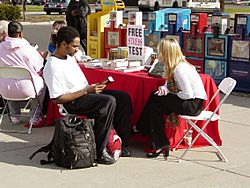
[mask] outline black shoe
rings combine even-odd
[[[129,151],[127,147],[122,147],[122,151],[121,156],[124,157],[130,157],[131,156],[131,152]]]
[[[140,132],[136,129],[135,125],[131,130],[131,134],[134,135],[140,134],[138,133]]]
[[[164,159],[168,159],[167,158],[169,155],[169,146],[165,146],[161,148],[156,150],[156,151],[148,153],[147,152],[147,157],[150,158],[154,158],[158,157],[162,152],[163,154]]]
[[[112,164],[116,162],[114,158],[109,155],[106,150],[105,148],[103,151],[103,152],[100,157],[97,158],[97,163],[102,164],[108,165]]]

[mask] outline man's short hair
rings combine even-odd
[[[9,37],[14,37],[12,38],[18,37],[18,34],[22,32],[23,32],[23,27],[21,23],[17,21],[11,21],[8,25],[8,33]]]
[[[4,20],[0,20],[0,41],[2,41],[4,31],[5,32],[7,33],[8,29],[8,26],[9,22]]]
[[[65,26],[67,27],[63,27],[58,31],[56,39],[58,48],[63,41],[64,41],[68,44],[72,42],[73,42],[74,39],[78,37],[80,38],[80,35],[78,31],[74,28],[70,26]]]

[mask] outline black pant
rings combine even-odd
[[[173,112],[183,115],[198,115],[201,111],[203,100],[201,99],[192,99],[184,100],[173,94],[169,94],[165,96],[157,96],[153,92],[149,98],[138,121],[136,126],[140,133],[144,135],[150,135],[152,138],[153,145],[156,148],[160,148],[164,146],[169,145],[169,141],[165,134],[165,131],[163,115],[168,115]]]
[[[63,105],[68,112],[68,113],[86,116],[90,118],[95,118],[95,124],[94,128],[96,144],[97,148],[97,154],[100,155],[107,144],[109,133],[110,128],[114,126],[118,134],[122,140],[123,146],[126,146],[130,135],[131,126],[130,125],[130,116],[132,112],[131,99],[127,93],[115,90],[105,90],[100,94],[88,94],[81,97],[71,102]]]
[[[50,101],[49,92],[47,86],[46,86],[44,99],[43,102],[42,111],[43,115],[47,115],[48,109],[49,99]]]

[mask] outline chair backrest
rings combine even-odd
[[[9,79],[32,79],[32,77],[30,73],[26,68],[13,66],[0,66],[0,78]]]
[[[233,90],[236,84],[236,80],[232,79],[234,78],[228,77],[226,78],[224,78],[219,85],[217,90],[207,105],[204,110],[206,110],[208,107],[212,102],[215,98],[216,96],[220,94],[220,91],[222,91],[225,95],[221,100],[220,102],[214,111],[212,116],[218,111],[220,107],[224,102],[229,95]]]
[[[220,90],[221,91],[225,94],[228,95],[231,93],[234,88],[236,84],[236,80],[232,79],[234,78],[228,77],[226,78],[224,78],[221,82],[218,87]]]
[[[35,85],[31,74],[29,70],[23,67],[15,66],[0,66],[0,79],[10,79],[25,80],[23,79],[30,80],[31,82],[34,90],[35,96],[36,99],[38,95],[36,89],[35,90]],[[3,98],[4,98],[8,100],[19,100],[21,99],[16,99],[12,97],[10,98],[7,96],[3,96],[2,94]],[[25,97],[27,98],[23,98],[22,100],[27,100],[32,97]]]

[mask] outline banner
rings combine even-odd
[[[144,56],[144,26],[142,25],[128,25],[127,28],[127,38],[128,56],[128,60],[142,60],[143,62]]]

